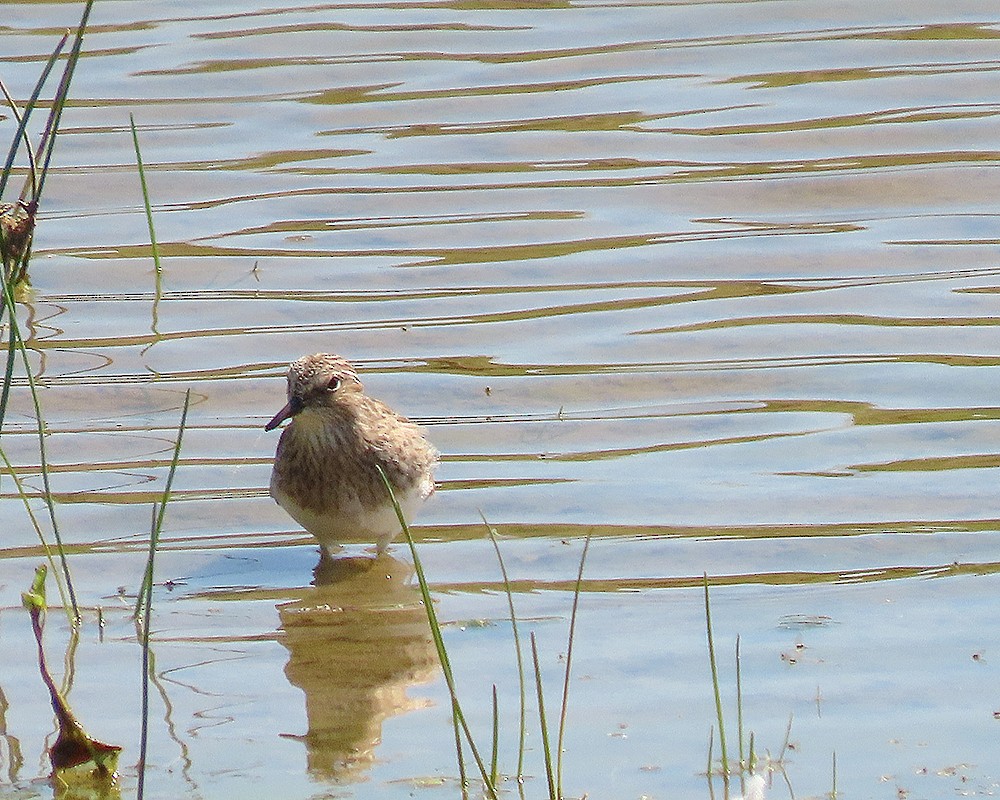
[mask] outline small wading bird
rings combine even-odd
[[[421,428],[376,399],[368,396],[353,366],[340,356],[321,353],[302,357],[290,365],[287,377],[287,404],[264,427],[269,431],[290,419],[279,440],[270,482],[270,495],[296,521],[319,541],[324,557],[338,551],[343,543],[375,542],[379,556],[402,529],[378,468],[384,472],[407,522],[434,490],[433,474],[439,454],[424,437]]]

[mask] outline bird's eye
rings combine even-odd
[[[328,391],[336,391],[341,386],[341,381],[338,377],[334,377],[329,380],[327,387]]]

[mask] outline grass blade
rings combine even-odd
[[[744,750],[744,733],[741,678],[741,670],[740,637],[738,634],[736,639],[735,654],[737,711],[737,725],[739,756],[739,762],[742,768],[746,765]],[[753,765],[750,763],[750,771],[753,772]]]
[[[568,703],[569,686],[578,607],[584,567],[591,540],[591,536],[588,531],[584,544],[575,585],[568,639],[558,734],[557,739],[556,797],[562,797],[563,744]]]
[[[499,739],[499,714],[497,686],[493,683],[492,688],[492,744],[490,770],[491,780],[495,786],[498,781],[498,761]]]
[[[728,778],[729,772],[728,757],[719,680],[712,631],[708,581],[707,572],[703,575],[704,585],[704,595],[707,637],[713,688],[719,729],[719,735],[722,769],[725,782]]]
[[[782,763],[788,751],[790,744],[790,739],[793,722],[793,715],[790,714],[786,727],[784,739],[779,754],[778,761]]]
[[[14,300],[11,283],[3,278],[2,282],[3,302],[9,315],[8,336],[8,361],[5,381],[0,397],[0,426],[3,421],[11,385],[12,361],[19,354],[22,361],[36,417],[41,475],[43,484],[43,493],[57,550],[59,554],[62,577],[65,582],[69,603],[64,605],[72,626],[78,624],[81,617],[65,551],[56,516],[54,502],[50,483],[47,453],[45,441],[46,427],[36,386],[32,373],[26,347],[16,317]],[[40,532],[37,523],[33,520],[36,530]],[[9,467],[13,476],[13,468]]]
[[[712,785],[711,781],[713,769],[712,765],[713,761],[714,735],[714,725],[710,727],[710,732],[708,744],[707,765],[706,773],[709,779],[709,784],[710,790]]]
[[[163,495],[151,529],[149,557],[133,615],[138,619],[143,613],[143,607],[151,591],[152,579],[153,555],[158,543],[178,461],[190,403],[190,388],[186,393],[176,441]],[[161,272],[160,259],[149,193],[134,116],[130,114],[130,125],[151,245],[152,254],[157,275]]]
[[[14,293],[14,284],[23,277],[30,254],[30,245],[25,245],[25,251],[18,260],[21,266],[19,271],[16,264],[5,264],[1,274],[3,301],[2,306],[9,318],[8,343],[3,385],[0,391],[0,427],[4,419],[13,380],[13,368],[18,352],[22,358],[33,403],[38,427],[39,453],[45,500],[61,564],[62,580],[54,568],[63,598],[64,607],[72,625],[79,624],[80,614],[69,568],[56,517],[50,483],[45,441],[45,424],[24,341],[18,326]],[[0,178],[0,194],[6,186],[19,145],[26,140],[26,127],[31,111],[36,105],[41,90],[66,42],[65,36],[50,56],[36,85],[24,114],[19,114],[13,101],[4,86],[3,91],[19,124]],[[22,199],[29,184],[35,191],[29,213],[33,215],[39,187],[35,182],[34,162],[32,160],[32,175],[22,191]],[[33,517],[32,522],[41,537],[41,529]],[[29,161],[32,155],[28,146]]]
[[[526,683],[521,644],[518,625],[513,602],[513,595],[510,581],[503,557],[500,550],[495,529],[490,526],[484,515],[479,512],[488,531],[498,560],[502,576],[510,614],[515,650],[519,687],[519,740],[516,778],[519,783],[523,783],[523,770],[526,747]]]
[[[40,525],[30,505],[30,501],[18,476],[1,445],[0,448],[0,457],[3,461],[7,471],[12,478],[19,495],[24,505],[29,518],[38,536],[45,555],[56,578],[57,586],[64,609],[69,610],[70,606],[67,596],[65,587],[56,566],[54,558],[46,541]],[[70,617],[70,624],[74,619]]]
[[[31,176],[30,181],[33,188],[34,196],[37,196],[37,179],[36,164],[29,139],[26,133],[26,129],[31,113],[36,106],[42,89],[68,40],[68,32],[61,39],[47,61],[30,97],[25,106],[24,115],[20,113],[15,102],[5,86],[0,83],[0,88],[14,117],[18,123],[18,127],[11,144],[0,178],[0,196],[2,196],[12,171],[13,165],[20,143],[24,143],[31,167]]]
[[[185,400],[178,429],[178,433],[162,497],[158,507],[154,503],[152,513],[148,555],[143,581],[136,604],[135,613],[137,621],[141,617],[142,672],[140,750],[138,766],[137,800],[143,800],[144,792],[148,737],[150,664],[150,635],[152,612],[152,593],[155,557],[165,513],[171,494],[171,487],[178,463],[190,402],[190,388],[185,392]]]
[[[535,636],[533,631],[530,635],[530,641],[535,677],[539,719],[540,724],[544,761],[549,792],[549,800],[559,800],[556,790],[552,759],[545,712],[542,679]]]
[[[489,797],[493,800],[498,800],[498,791],[476,746],[459,702],[452,669],[447,653],[423,568],[410,530],[387,477],[381,467],[377,466],[378,471],[390,498],[411,552],[422,598],[430,625],[432,636],[452,702],[454,718],[461,727],[485,785]]]
[[[150,195],[146,178],[134,117],[130,114],[130,124],[144,205],[150,239],[151,253],[154,265],[154,292],[151,331],[159,339],[158,322],[158,312],[159,304],[162,298],[162,284],[163,272],[159,248],[154,225]]]
[[[459,781],[461,793],[463,800],[468,800],[468,787],[469,783],[466,770],[462,740],[462,732],[458,717],[460,710],[456,709],[455,699],[452,697],[452,710],[453,732],[455,740],[457,762],[459,771]]]
[[[53,103],[40,144],[36,160],[41,162],[42,166],[32,198],[37,201],[41,194],[51,159],[62,113],[68,96],[69,88],[80,54],[84,35],[94,0],[87,0],[84,7]]]
[[[179,459],[190,402],[191,392],[189,388],[185,393],[184,403],[166,481],[158,510],[154,507],[154,517],[151,527],[149,553],[142,583],[138,595],[134,613],[135,618],[140,618],[144,612],[148,615],[149,609],[147,600],[150,596],[153,579],[153,564],[155,551],[158,545],[167,506],[171,496],[171,490]]]
[[[157,238],[154,224],[149,190],[144,169],[144,163],[142,157],[134,116],[130,114],[130,126],[139,177],[150,239],[152,257],[154,262],[154,267],[158,276],[162,270]]]
[[[144,792],[148,745],[150,646],[150,633],[152,613],[152,580],[147,584],[143,584],[145,594],[142,599],[145,609],[139,634],[142,651],[141,667],[142,671],[140,727],[140,747],[137,768],[138,772],[136,794],[137,800],[143,800]],[[147,564],[147,572],[152,576],[157,536],[157,506],[154,502],[152,512],[151,531]]]

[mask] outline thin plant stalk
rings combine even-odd
[[[12,313],[10,323],[11,335],[19,339],[18,344],[36,417],[41,475],[45,502],[60,561],[61,570],[64,577],[69,598],[73,624],[78,625],[81,619],[81,615],[55,511],[55,504],[51,487],[45,439],[47,435],[45,422],[35,382],[31,372],[25,345],[15,324]]]
[[[771,763],[777,763],[780,767],[780,773],[786,785],[789,795],[790,800],[795,800],[795,793],[784,766],[784,760],[790,745],[791,732],[793,721],[793,715],[790,714],[785,733],[784,739],[777,759],[771,760]]]
[[[560,800],[556,792],[555,778],[553,770],[552,758],[545,712],[542,679],[535,636],[533,631],[530,635],[530,641],[536,684],[536,691],[544,762],[549,793],[549,800]]]
[[[66,101],[73,72],[79,58],[83,36],[94,0],[87,0],[49,115],[39,149],[39,155],[45,154],[40,174],[25,131],[32,111],[37,106],[39,96],[67,41],[67,35],[62,38],[49,58],[36,84],[23,115],[19,114],[13,99],[3,86],[3,91],[18,122],[18,127],[0,177],[0,196],[5,188],[11,174],[15,157],[21,143],[25,142],[30,166],[30,178],[25,183],[20,196],[22,202],[30,192],[33,212],[41,193],[53,150],[60,117]],[[50,482],[45,443],[45,425],[23,338],[18,328],[12,283],[5,273],[2,277],[3,309],[9,314],[9,336],[3,386],[0,392],[0,426],[5,414],[12,382],[14,361],[19,350],[23,361],[35,411],[38,428],[40,465],[46,503],[60,559],[65,588],[58,572],[54,569],[64,606],[73,626],[78,625],[81,617],[69,568],[56,517]],[[21,270],[23,275],[30,255],[30,244],[21,257]],[[40,532],[37,521],[32,519],[36,529]]]
[[[7,360],[3,385],[0,391],[0,427],[3,422],[12,384],[13,364],[17,356],[21,357],[36,418],[37,426],[40,466],[45,501],[61,564],[61,571],[68,592],[69,602],[65,607],[72,625],[78,624],[81,618],[74,588],[56,516],[50,481],[45,440],[46,427],[36,386],[31,369],[26,346],[17,321],[16,308],[12,285],[0,269],[0,280],[3,297],[3,305],[8,314],[8,337]]]
[[[458,719],[459,712],[456,708],[455,698],[452,698],[452,710],[453,732],[455,743],[457,762],[459,773],[459,782],[462,798],[464,800],[468,800],[468,789],[469,783],[466,769],[462,739],[462,731]]]
[[[516,778],[519,783],[523,783],[524,761],[526,746],[526,683],[521,644],[518,625],[513,602],[513,595],[508,573],[498,543],[496,532],[486,520],[484,515],[479,512],[488,531],[499,563],[509,607],[515,650],[519,687],[519,735],[518,756]]]
[[[569,628],[559,725],[557,739],[556,770],[556,796],[562,798],[563,752],[563,745],[568,704],[568,700],[575,630],[584,567],[591,540],[589,531],[585,539],[578,570],[575,587]]]
[[[162,281],[163,273],[158,242],[153,222],[152,206],[142,158],[134,116],[130,114],[130,124],[141,187],[150,240],[151,251],[154,267],[154,295],[151,331],[158,337],[158,309],[159,303],[162,298]]]
[[[496,684],[492,684],[492,741],[490,771],[491,779],[495,786],[498,782],[498,762],[499,740],[499,714],[498,693]]]
[[[40,525],[31,507],[30,502],[22,483],[1,445],[0,448],[0,455],[8,472],[11,476],[31,522],[38,536],[45,555],[52,569],[63,606],[69,616],[70,607],[65,587],[56,565],[52,552],[46,541]],[[70,615],[70,623],[73,624],[73,619]]]
[[[37,186],[37,166],[26,130],[28,115],[37,100],[37,96],[48,74],[68,36],[65,34],[57,49],[52,55],[47,66],[35,87],[35,91],[27,106],[27,111],[25,115],[21,114],[16,102],[4,83],[0,79],[0,90],[14,119],[18,124],[18,128],[12,140],[5,168],[0,173],[0,199],[12,172],[13,163],[20,143],[24,144],[29,163],[29,177],[25,185]],[[0,247],[6,248],[2,229],[0,229]]]
[[[78,62],[87,22],[94,0],[87,0],[74,40],[48,114],[37,150],[34,154],[25,131],[32,112],[37,106],[39,95],[68,39],[68,34],[62,38],[48,60],[22,115],[7,88],[0,83],[0,88],[18,123],[17,132],[12,140],[5,165],[0,176],[0,198],[11,175],[17,152],[23,142],[26,148],[29,165],[29,174],[20,191],[19,202],[28,217],[25,223],[28,227],[24,246],[14,263],[7,263],[8,252],[0,230],[0,246],[4,251],[5,279],[16,286],[27,279],[35,217],[54,149],[60,119],[66,104],[73,73]],[[38,169],[40,160],[43,165]]]
[[[134,615],[139,618],[143,610],[144,599],[151,590],[153,553],[157,546],[178,461],[190,402],[190,388],[186,393],[177,437],[162,499],[151,532],[150,554],[141,589],[138,594]],[[159,252],[149,193],[134,116],[130,114],[130,125],[150,239],[152,256],[157,274],[161,272]]]
[[[152,613],[152,593],[155,557],[166,508],[170,499],[172,482],[178,464],[190,401],[190,388],[185,392],[185,399],[167,479],[159,506],[154,503],[152,513],[148,557],[142,586],[140,590],[135,612],[137,616],[142,612],[141,646],[142,650],[142,670],[140,751],[138,766],[137,800],[143,800],[144,792],[148,737],[150,661],[150,632]]]
[[[833,751],[832,758],[832,782],[831,795],[830,793],[831,800],[836,800],[838,792],[837,791],[837,758],[836,751]]]
[[[783,766],[782,766],[779,772],[785,784],[788,794],[790,800],[796,800],[796,796],[793,787],[789,778],[786,771]]]
[[[36,386],[32,373],[26,347],[17,322],[12,288],[9,281],[2,280],[3,302],[9,314],[8,360],[4,383],[0,397],[0,425],[2,425],[11,386],[12,362],[19,354],[22,361],[36,417],[41,475],[43,484],[43,494],[60,559],[62,580],[57,576],[57,581],[61,588],[64,579],[69,602],[66,604],[66,596],[60,593],[72,626],[78,624],[81,616],[56,516],[50,481],[45,440],[46,427]],[[33,518],[33,523],[41,536],[37,523]],[[9,467],[13,476],[13,468]]]
[[[150,650],[150,632],[152,613],[152,581],[148,585],[144,584],[145,596],[142,601],[147,612],[143,615],[140,635],[142,652],[141,667],[142,671],[140,729],[139,758],[137,768],[138,773],[136,793],[137,800],[143,800],[148,747],[149,690]],[[151,530],[147,565],[147,569],[152,572],[155,554],[157,533],[157,506],[154,502],[152,510]]]
[[[707,765],[706,772],[709,778],[709,785],[711,788],[711,778],[713,770],[712,766],[713,762],[714,734],[715,729],[713,724],[710,728],[709,738],[707,752]]]
[[[4,311],[10,316],[11,324],[8,335],[6,360],[3,384],[0,388],[0,427],[2,427],[13,381],[13,372],[18,350],[19,337],[14,335],[14,329],[16,325],[16,307],[12,283],[8,279],[6,265],[0,265],[0,289],[2,289],[3,301],[0,307],[0,320],[2,320]],[[2,225],[0,225],[0,236],[2,236]]]
[[[161,264],[158,245],[153,217],[149,191],[144,168],[134,116],[130,114],[130,126],[133,142],[145,211],[150,239],[152,257],[157,274],[161,274]]]
[[[791,732],[793,721],[793,716],[790,713],[781,749],[778,758],[779,762],[783,760],[789,748]]]
[[[51,159],[62,113],[68,96],[69,86],[79,58],[85,31],[94,0],[87,0],[83,10],[53,104],[52,111],[47,121],[40,148],[38,160],[42,163],[37,185],[34,189],[34,199],[38,199],[41,194]]]
[[[423,601],[430,625],[432,637],[440,660],[445,680],[452,702],[454,720],[461,728],[477,766],[491,800],[498,800],[498,793],[485,763],[475,743],[459,702],[452,669],[443,640],[440,626],[420,559],[408,525],[386,475],[380,466],[376,466],[392,503],[402,530],[409,545]]]
[[[172,485],[178,464],[190,402],[191,392],[189,388],[185,393],[184,403],[165,485],[158,509],[154,505],[154,517],[151,528],[149,553],[142,584],[139,591],[134,612],[135,618],[140,618],[144,613],[148,614],[150,610],[148,605],[153,579],[153,568],[154,554],[158,545],[167,506],[171,496]]]
[[[0,387],[0,428],[2,428],[13,380],[13,370],[16,359],[16,340],[12,335],[8,335],[6,361],[2,387]],[[3,301],[0,305],[0,321],[3,316],[3,311],[8,311],[13,319],[15,312],[12,293],[8,292],[8,283],[4,274],[4,268],[0,264],[0,279],[2,286]]]
[[[719,729],[719,735],[721,755],[721,762],[724,779],[728,779],[729,771],[727,747],[726,743],[724,722],[718,672],[712,631],[709,595],[709,586],[706,572],[703,576],[704,586],[704,595],[707,637],[713,688]]]
[[[735,649],[735,664],[737,708],[737,726],[739,753],[739,761],[741,766],[745,765],[743,712],[742,699],[741,670],[740,637],[741,636],[737,635]]]
[[[5,86],[0,81],[0,88],[14,117],[18,123],[18,127],[10,147],[0,178],[0,196],[2,196],[12,171],[14,161],[21,142],[23,142],[28,155],[31,172],[31,185],[37,197],[37,177],[36,162],[26,130],[31,113],[36,106],[42,89],[68,40],[69,33],[65,33],[50,56],[26,104],[23,116],[19,111],[15,102]]]

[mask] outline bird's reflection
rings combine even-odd
[[[307,747],[308,769],[317,777],[342,783],[358,781],[374,760],[374,750],[380,740],[383,721],[420,705],[407,697],[408,686],[429,680],[438,664],[426,616],[417,587],[411,583],[412,566],[388,556],[376,558],[353,558],[323,559],[315,570],[315,587],[298,600],[278,606],[289,658],[285,671],[290,682],[305,692],[308,730],[303,739]]]

